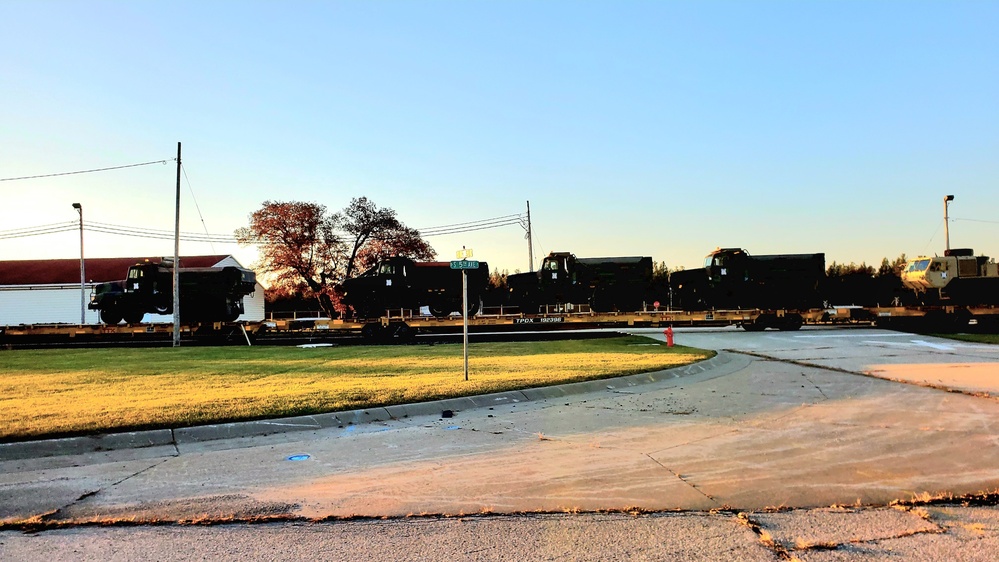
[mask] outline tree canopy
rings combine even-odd
[[[344,281],[371,267],[383,258],[396,255],[405,256],[418,261],[433,260],[436,253],[417,231],[399,221],[394,210],[379,207],[365,197],[354,198],[342,211],[330,214],[325,206],[316,203],[292,201],[265,201],[259,209],[250,215],[250,225],[236,230],[235,236],[241,245],[257,245],[259,253],[258,262],[254,266],[269,279],[269,297],[302,295],[317,298],[324,311],[333,318],[340,307],[339,288]]]

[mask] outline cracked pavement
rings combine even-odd
[[[470,553],[462,533],[481,532],[480,542],[502,529],[550,527],[563,536],[578,524],[599,536],[601,527],[622,529],[609,545],[588,547],[584,532],[572,539],[572,559],[612,559],[606,547],[621,549],[635,539],[633,552],[661,552],[646,559],[797,559],[806,560],[919,559],[992,560],[998,551],[999,527],[993,493],[999,488],[999,400],[999,352],[992,346],[974,346],[872,329],[747,333],[730,330],[676,331],[677,343],[723,351],[712,368],[642,384],[609,383],[597,391],[455,411],[454,417],[420,416],[317,430],[84,454],[0,461],[0,551],[31,555],[34,548],[75,548],[97,556],[119,534],[168,546],[161,559],[177,559],[178,541],[191,545],[188,555],[206,557],[220,555],[194,536],[268,542],[283,534],[307,537],[333,552],[350,544],[356,527],[379,526],[379,536],[392,537],[408,524],[419,526],[423,537],[441,532],[437,547],[454,543],[454,555],[466,559],[524,559],[557,552],[556,545]],[[412,539],[378,540],[368,536],[364,552],[392,551],[394,559],[419,559]],[[634,330],[662,341],[662,332]],[[688,553],[690,540],[703,546]]]

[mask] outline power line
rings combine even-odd
[[[7,178],[0,178],[0,181],[10,181],[34,179],[70,175],[90,173],[114,170],[128,168],[143,166],[154,164],[165,164],[172,161],[176,161],[176,159],[170,159],[166,160],[161,160],[103,168],[66,172],[27,176]]]
[[[418,230],[423,237],[429,237],[468,232],[512,225],[518,225],[522,224],[522,217],[519,215],[508,215],[501,217],[497,217],[489,219],[428,228]]]
[[[12,239],[72,231],[78,229],[78,223],[74,221],[63,223],[58,223],[34,227],[30,227],[5,231],[0,231],[0,239]]]
[[[507,215],[492,218],[427,228],[419,231],[421,237],[429,237],[463,233],[514,225],[522,225],[522,215]],[[161,240],[172,240],[176,236],[174,231],[114,224],[95,221],[84,221],[84,230],[88,232]],[[0,231],[0,239],[20,238],[65,232],[77,229],[80,225],[76,220],[54,224]],[[189,232],[180,232],[179,236],[182,241],[230,244],[239,243],[233,235],[207,233],[207,228],[205,233]],[[337,236],[338,241],[348,243],[354,240],[348,236]],[[268,241],[261,239],[250,241],[251,244],[262,244]]]
[[[190,181],[186,171],[186,167],[181,164],[181,168],[185,179],[187,182],[192,199],[206,235],[209,235],[208,230],[196,198],[194,194],[193,187]],[[213,253],[215,252],[214,245],[209,242]]]
[[[958,218],[950,217],[950,221],[958,221],[973,222],[984,223],[995,224],[999,224],[999,221],[995,221],[978,219]]]
[[[85,230],[98,233],[165,240],[173,240],[176,234],[171,231],[147,229],[93,222],[85,223]],[[184,241],[228,243],[237,243],[236,238],[230,235],[210,234],[204,234],[189,232],[181,232],[179,238]]]

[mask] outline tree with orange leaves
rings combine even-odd
[[[392,209],[380,208],[365,197],[353,199],[348,206],[338,213],[328,214],[326,207],[317,203],[265,201],[260,209],[251,214],[249,226],[235,230],[235,236],[241,245],[258,245],[259,259],[255,267],[269,279],[271,296],[289,296],[298,295],[318,299],[321,307],[331,318],[336,316],[340,307],[339,288],[343,281],[367,269],[380,259],[395,255],[405,256],[415,260],[433,260],[435,252],[416,230],[402,224]]]

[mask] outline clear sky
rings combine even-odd
[[[182,230],[228,235],[266,200],[315,201],[336,211],[359,195],[396,210],[405,225],[426,228],[521,213],[531,204],[536,260],[549,251],[572,251],[581,257],[647,255],[673,266],[696,267],[715,246],[739,246],[755,254],[823,252],[830,261],[878,264],[883,257],[943,252],[943,195],[957,196],[950,206],[950,243],[999,258],[999,1],[426,1],[6,1],[0,2],[0,179],[172,159],[183,142]],[[173,231],[176,166],[168,163],[97,173],[1,182],[0,232],[78,219],[73,203],[82,202],[86,221]],[[428,239],[444,260],[466,245],[494,268],[527,270],[525,230],[514,226]],[[77,232],[0,240],[0,259],[78,258]],[[173,255],[173,241],[87,233],[87,256]],[[181,242],[181,254],[233,253],[248,265],[256,254],[237,245]]]

